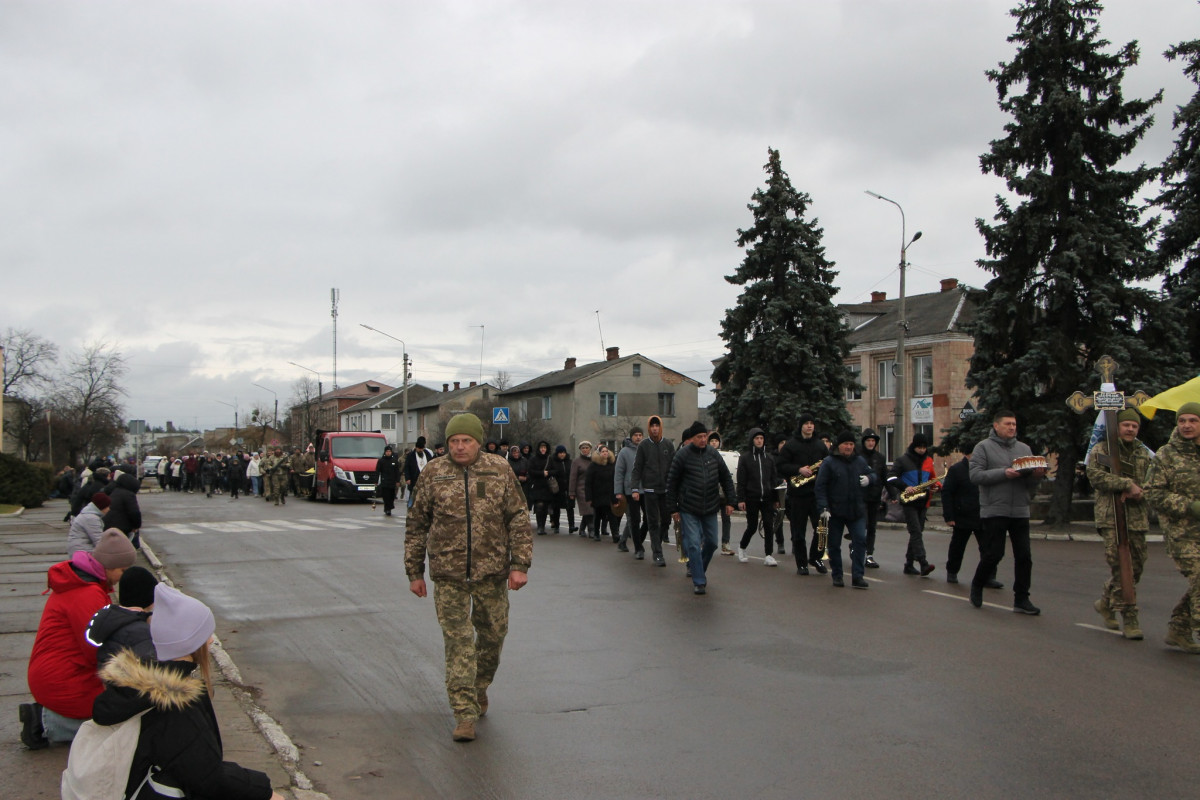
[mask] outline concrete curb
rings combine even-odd
[[[24,514],[25,508],[21,506],[17,511],[13,512],[9,512],[4,514],[0,514],[0,517],[18,517]]]
[[[301,800],[330,800],[327,795],[315,790],[312,782],[300,767],[300,753],[298,748],[282,728],[253,698],[250,692],[246,690],[240,672],[218,638],[214,637],[212,654],[218,668],[230,687],[231,691],[238,703],[279,757],[283,767],[290,777],[295,796]],[[141,543],[141,550],[164,583],[175,586],[161,561],[145,539]]]

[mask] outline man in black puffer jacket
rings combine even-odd
[[[878,476],[863,457],[856,453],[855,436],[849,431],[844,431],[837,436],[836,452],[823,462],[815,482],[815,492],[822,517],[828,525],[827,546],[829,552],[833,586],[840,587],[844,586],[841,542],[843,531],[849,533],[853,588],[868,589],[864,576],[866,541],[866,502],[873,502],[869,496],[872,489],[879,490]]]
[[[107,467],[95,466],[90,477],[71,497],[71,505],[70,516],[75,518],[92,499],[95,494],[104,490],[109,482],[110,471]]]
[[[807,527],[810,522],[815,530],[818,514],[814,484],[811,480],[800,486],[793,485],[790,480],[795,477],[810,478],[815,472],[814,466],[822,462],[830,454],[822,440],[815,435],[815,419],[811,414],[803,413],[800,418],[796,435],[787,440],[777,458],[777,468],[781,477],[789,481],[787,493],[787,507],[791,530],[792,547],[798,574],[808,575],[810,563],[821,574],[828,572],[816,550],[816,539],[815,534],[809,547],[805,545]]]
[[[116,528],[129,536],[135,548],[141,547],[139,533],[142,522],[142,516],[136,495],[140,487],[140,483],[134,475],[126,472],[119,472],[110,493],[111,501],[109,508],[103,519],[105,529]]]
[[[688,567],[693,581],[695,595],[706,594],[706,572],[712,557],[718,546],[718,514],[722,505],[722,491],[727,499],[737,496],[732,477],[720,453],[708,444],[706,427],[698,420],[684,432],[683,437],[688,444],[680,448],[673,459],[667,476],[666,487],[667,504],[676,521],[681,521],[684,550],[688,557]],[[733,508],[726,504],[725,512],[731,515]]]

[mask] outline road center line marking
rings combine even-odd
[[[1076,622],[1075,625],[1086,629],[1098,631],[1109,634],[1119,636],[1124,636],[1120,630],[1114,630],[1101,626],[1085,623]]]
[[[933,590],[922,590],[926,593],[938,596],[969,602],[969,597]],[[982,605],[1003,610],[1012,611],[1014,607],[985,601]]]

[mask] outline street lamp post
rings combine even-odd
[[[321,379],[320,373],[315,370],[299,364],[295,362],[289,361],[290,365],[298,367],[317,375],[318,385],[318,426],[320,423],[320,418],[321,405],[323,401],[323,385]],[[311,402],[310,398],[306,403],[306,428],[310,418],[308,413]],[[306,431],[306,433],[311,433],[311,431]]]
[[[907,395],[908,391],[905,366],[905,343],[907,331],[905,281],[907,262],[906,258],[907,248],[914,242],[921,238],[923,232],[917,231],[910,241],[907,237],[905,213],[901,205],[896,201],[869,190],[864,190],[867,195],[894,205],[901,212],[902,230],[899,269],[900,275],[897,332],[897,341],[893,374],[895,378],[895,426],[893,434],[893,460],[900,451],[906,438]]]
[[[235,402],[232,404],[218,400],[214,401],[234,409],[235,419],[234,431],[235,437],[239,427],[238,408],[237,399],[235,396]]]
[[[278,432],[278,397],[275,391],[259,384],[255,383],[253,385],[258,388],[263,389],[271,393],[274,397],[274,416],[272,420],[272,425],[276,432]]]
[[[408,440],[407,435],[408,411],[408,378],[409,368],[405,342],[397,337],[391,335],[366,324],[360,323],[360,327],[374,332],[401,343],[402,347],[403,380],[402,387],[402,415],[401,427],[402,431],[401,452],[402,458],[407,451]]]

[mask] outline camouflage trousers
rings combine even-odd
[[[1188,581],[1188,589],[1172,611],[1169,622],[1169,629],[1190,635],[1192,631],[1200,627],[1200,554],[1191,549],[1182,553],[1177,552],[1171,555],[1178,568]]]
[[[1126,608],[1121,591],[1120,566],[1116,528],[1100,528],[1099,532],[1105,541],[1105,556],[1110,569],[1110,577],[1102,586],[1102,599],[1110,609],[1119,610],[1137,611],[1136,603]],[[1139,583],[1147,556],[1146,532],[1129,530],[1128,534],[1134,585]]]
[[[443,632],[445,655],[445,682],[450,705],[456,720],[476,719],[481,715],[476,693],[490,686],[497,670],[504,641],[507,633],[509,605],[507,577],[468,583],[449,581],[435,582],[434,598],[438,619]]]
[[[283,473],[277,474],[269,474],[264,476],[265,486],[265,490],[268,500],[277,500],[284,496],[287,486],[287,475]]]

